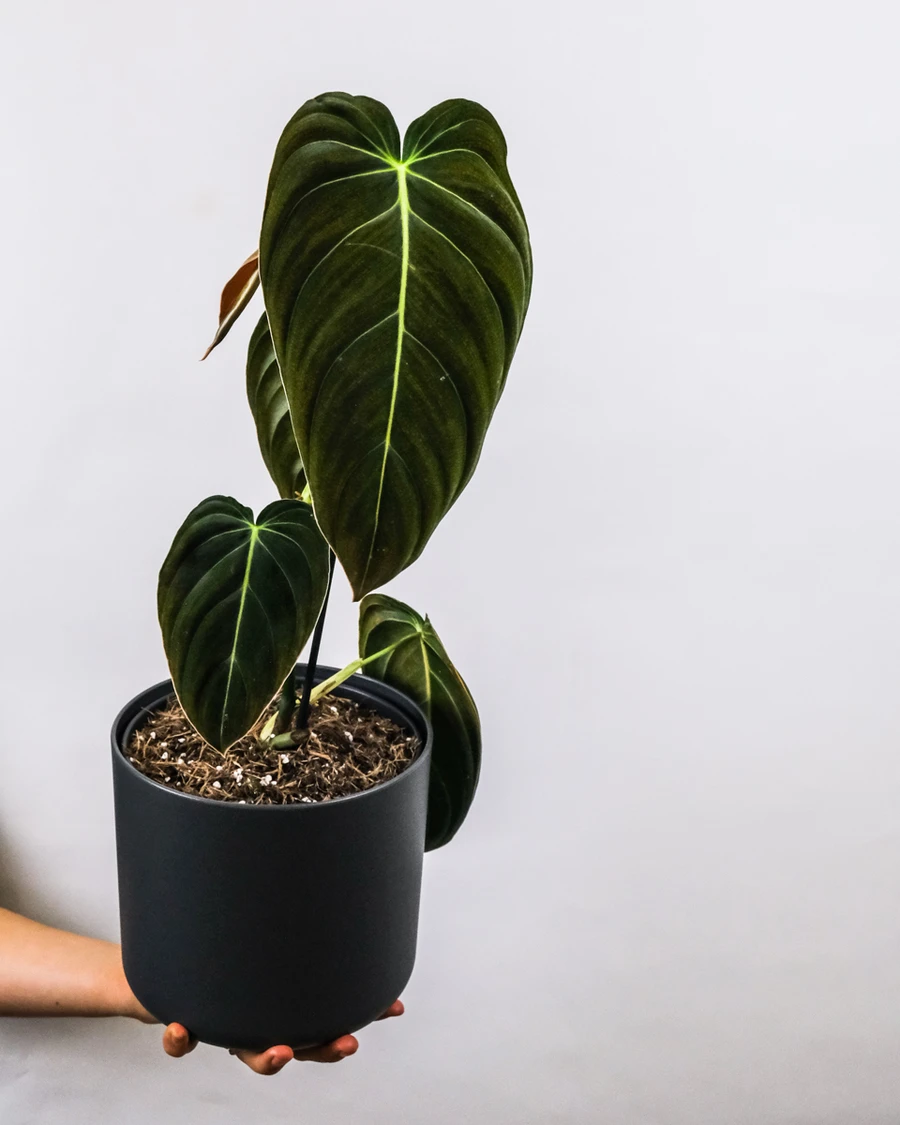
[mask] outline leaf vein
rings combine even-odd
[[[258,538],[259,528],[254,524],[251,533],[244,576],[241,587],[241,594],[235,626],[233,646],[229,660],[229,670],[223,699],[222,714],[220,724],[220,741],[224,736],[224,728],[234,667],[236,661],[237,647],[250,579],[254,549]]]
[[[360,230],[382,218],[395,209],[396,203],[389,208],[354,228],[348,232],[315,263],[308,273],[298,291],[293,303],[288,319],[293,320],[299,302],[304,290],[315,272],[323,263],[349,239]]]
[[[414,172],[410,169],[408,174],[427,183],[452,196],[471,209],[486,222],[496,229],[499,233],[509,244],[522,264],[523,276],[527,278],[526,264],[519,249],[507,233],[498,223],[469,200],[427,176]]]
[[[490,296],[500,318],[501,326],[505,329],[503,314],[498,301],[489,283],[473,260],[461,249],[459,245],[437,227],[427,221],[414,211],[410,211],[418,221],[432,230],[442,238],[464,259],[470,264]]]
[[[448,127],[442,130],[427,140],[421,148],[415,151],[424,151],[429,146],[437,142],[443,136],[452,131],[470,123],[474,123],[479,119],[471,118],[467,118]],[[411,162],[415,162],[418,157],[411,157]]]

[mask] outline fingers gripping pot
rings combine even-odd
[[[211,800],[173,790],[141,774],[124,754],[132,730],[173,694],[170,680],[156,685],[132,700],[118,716],[111,731],[122,946],[125,975],[138,1000],[163,1023],[180,1022],[207,1044],[260,1050],[282,1042],[298,1048],[330,1041],[372,1022],[401,994],[412,972],[415,957],[432,731],[422,711],[407,696],[378,681],[356,674],[336,691],[410,728],[422,744],[416,759],[398,776],[362,792],[325,802],[257,805]],[[318,679],[328,677],[336,669],[318,668]]]

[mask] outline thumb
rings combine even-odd
[[[163,1036],[163,1049],[169,1056],[179,1058],[189,1053],[197,1046],[197,1041],[184,1026],[178,1023],[171,1023],[165,1030]]]

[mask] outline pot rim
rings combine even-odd
[[[163,792],[175,799],[197,802],[208,808],[231,809],[258,814],[264,811],[266,815],[301,810],[327,809],[337,804],[361,799],[400,783],[417,770],[429,767],[433,740],[433,729],[430,721],[418,704],[404,692],[380,681],[357,672],[333,690],[340,695],[345,687],[357,688],[372,697],[373,710],[378,710],[379,694],[395,695],[420,723],[425,732],[424,741],[412,763],[395,776],[361,791],[332,798],[326,801],[252,804],[242,804],[238,801],[214,799],[172,788],[147,776],[131,762],[119,740],[119,731],[122,727],[123,741],[141,716],[150,712],[166,697],[177,696],[171,679],[164,680],[138,693],[121,708],[112,724],[111,737],[113,754],[145,784]],[[136,709],[134,716],[123,726],[124,717],[134,706],[136,701],[152,691],[155,702]],[[317,683],[339,670],[319,664]],[[297,664],[294,671],[305,670],[305,665]]]

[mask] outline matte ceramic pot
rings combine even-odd
[[[122,753],[134,728],[173,694],[171,680],[148,689],[125,706],[113,725],[112,744],[122,949],[125,974],[137,999],[164,1024],[179,1021],[203,1042],[262,1050],[277,1043],[300,1047],[328,1042],[375,1020],[403,991],[414,966],[426,818],[432,730],[423,713],[408,697],[369,677],[354,675],[336,691],[408,727],[423,743],[416,760],[396,777],[361,793],[315,804],[254,805],[212,800],[174,790],[141,774]],[[319,666],[319,679],[335,671]]]

